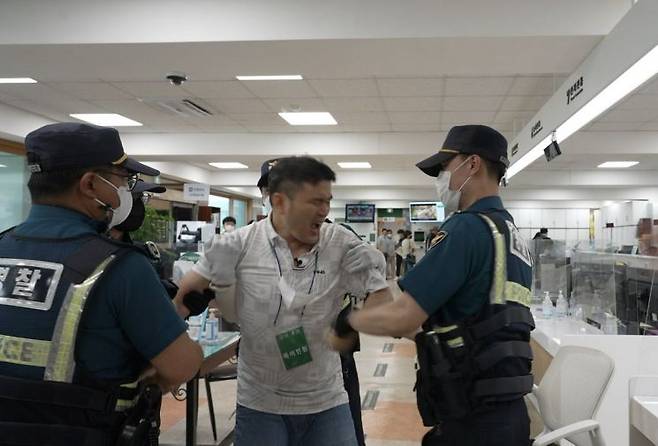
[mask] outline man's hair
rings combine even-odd
[[[226,224],[227,223],[233,223],[235,226],[237,223],[235,218],[231,216],[226,216],[222,221],[222,225]]]
[[[111,168],[103,166],[90,167],[66,169],[44,172],[36,172],[32,173],[27,185],[31,196],[32,201],[36,203],[63,195],[70,191],[85,173],[92,171],[96,171]]]
[[[397,234],[404,234],[407,232],[403,229],[399,229],[397,232]]]
[[[283,193],[292,198],[295,192],[305,183],[315,185],[322,181],[327,181],[334,182],[336,179],[335,174],[331,168],[325,164],[311,157],[306,156],[294,157],[283,158],[269,171],[268,186],[270,196],[278,192]]]
[[[549,233],[548,232],[548,229],[546,228],[540,228],[540,231],[538,232],[545,234]]]

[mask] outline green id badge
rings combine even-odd
[[[285,366],[287,370],[292,369],[311,362],[312,358],[305,334],[302,326],[279,334],[275,337]]]

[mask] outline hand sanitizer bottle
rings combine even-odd
[[[550,298],[549,292],[547,291],[546,290],[544,300],[542,304],[542,313],[544,318],[551,318],[553,314],[553,304]]]
[[[558,318],[562,318],[566,317],[567,313],[568,307],[567,301],[563,294],[562,290],[559,290],[558,298],[556,304],[556,313]]]

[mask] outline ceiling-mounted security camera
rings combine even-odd
[[[167,79],[174,85],[179,86],[183,84],[184,82],[188,80],[188,76],[185,73],[179,72],[174,71],[166,74],[166,79]]]

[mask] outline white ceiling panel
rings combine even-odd
[[[389,132],[392,130],[390,124],[386,123],[367,123],[363,123],[355,124],[347,124],[335,126],[338,130],[342,132],[361,133],[370,133]]]
[[[440,112],[389,112],[389,116],[392,124],[425,124],[429,123],[438,125],[440,121]]]
[[[173,85],[166,81],[159,81],[155,82],[111,82],[114,86],[138,98],[183,98],[188,96],[188,92],[178,86]]]
[[[445,92],[446,96],[468,96],[491,95],[506,95],[511,87],[513,81],[513,77],[473,77],[455,78],[451,77],[446,79],[446,88]]]
[[[444,123],[466,124],[477,123],[486,124],[492,122],[496,114],[494,111],[487,112],[473,111],[462,112],[458,111],[445,111],[441,113],[441,122]]]
[[[427,97],[384,97],[383,100],[386,110],[391,111],[442,111],[442,97],[435,97],[429,96]]]
[[[646,123],[645,123],[640,127],[642,131],[647,131],[658,132],[658,121],[651,121]]]
[[[221,112],[226,113],[263,113],[271,111],[262,100],[258,99],[208,99],[207,101]]]
[[[362,111],[384,111],[385,109],[383,103],[382,98],[378,97],[328,97],[323,99],[323,103],[325,104],[327,111],[333,112],[336,111],[353,111],[357,112]]]
[[[551,96],[507,96],[503,101],[500,108],[501,111],[538,111],[548,100]]]
[[[321,97],[370,97],[379,95],[375,81],[372,79],[323,79],[321,80],[310,80],[308,81]]]
[[[638,122],[640,123],[649,121],[658,117],[658,108],[651,110],[634,109],[630,110],[616,108],[604,114],[596,122]]]
[[[502,96],[446,96],[443,101],[443,111],[496,111],[499,109],[504,97]]]
[[[389,124],[389,120],[388,115],[384,112],[336,112],[332,114],[339,124]]]
[[[499,111],[496,115],[493,121],[495,123],[513,122],[522,123],[527,123],[533,118],[536,113],[535,112],[519,111]],[[518,128],[521,130],[521,127]]]
[[[242,131],[245,131],[253,133],[296,133],[296,128],[289,126],[273,125],[259,124],[245,124]]]
[[[328,111],[320,98],[272,98],[270,99],[263,99],[262,101],[266,104],[270,111],[276,112],[289,111],[301,111],[305,112]]]
[[[282,80],[280,81],[241,81],[245,87],[258,97],[263,98],[296,98],[313,97],[317,96],[312,88],[311,89],[305,80]]]
[[[253,98],[254,96],[242,83],[236,80],[201,81],[190,80],[183,85],[182,87],[192,96],[203,98],[223,98],[228,99],[249,98]]]
[[[376,79],[382,96],[443,96],[445,85],[444,79],[440,78],[433,79],[431,78],[421,78],[423,79],[413,78],[381,79]]]
[[[49,83],[50,86],[56,89],[67,93],[80,99],[89,100],[116,100],[132,98],[132,95],[117,88],[109,83],[100,81],[98,82],[67,82]]]
[[[646,94],[636,94],[631,96],[626,100],[616,106],[616,109],[621,110],[654,110],[658,109],[658,95]]]
[[[112,100],[92,101],[97,105],[103,108],[106,113],[117,113],[146,124],[153,122],[176,118],[175,114],[154,108],[136,99],[129,100]]]
[[[643,124],[639,122],[595,122],[588,126],[587,131],[603,131],[607,132],[612,131],[618,132],[619,131],[632,131],[641,130]]]
[[[655,76],[641,87],[640,89],[640,93],[643,94],[658,94],[658,75],[656,76]]]
[[[392,124],[392,130],[396,132],[436,132],[440,130],[440,127],[438,122],[434,123],[414,124]]]
[[[275,113],[229,113],[227,116],[241,125],[261,125],[284,126],[290,127],[288,123]]]
[[[548,76],[519,76],[514,79],[512,86],[508,93],[511,95],[525,95],[529,96],[534,95],[552,95],[565,79],[565,75],[552,75]]]

